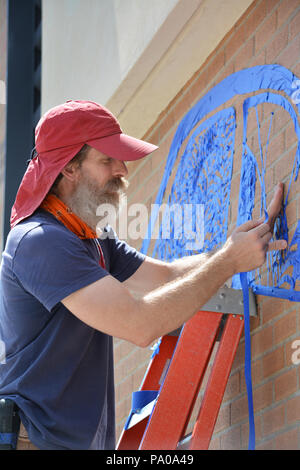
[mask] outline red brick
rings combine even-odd
[[[263,377],[269,377],[278,372],[283,368],[285,364],[284,353],[284,347],[282,346],[267,354],[262,358],[262,363]]]
[[[286,208],[286,212],[288,227],[290,227],[298,220],[297,211],[297,206],[298,201],[296,200],[293,201],[288,203],[287,207]]]
[[[236,373],[230,375],[229,379],[228,380],[223,399],[224,402],[232,398],[237,395],[240,391],[240,372],[236,372]]]
[[[253,56],[254,44],[254,38],[252,38],[247,41],[239,50],[236,55],[234,59],[235,69],[237,71],[247,67],[250,60]]]
[[[278,28],[292,15],[293,15],[295,11],[299,8],[299,0],[283,0],[278,7]]]
[[[188,91],[188,92],[190,96],[191,103],[195,103],[196,102],[204,95],[208,88],[209,84],[206,77],[207,77],[206,72],[205,70],[202,70],[200,74],[191,85]]]
[[[258,105],[257,110],[257,116],[255,108],[250,108],[250,109],[248,113],[247,124],[247,137],[251,136],[253,133],[257,138],[258,132],[258,128],[257,117],[258,115],[258,122],[261,123],[263,119],[263,107]]]
[[[298,142],[297,134],[296,134],[295,130],[294,123],[290,120],[285,130],[285,146],[287,150],[291,148],[294,148],[294,156],[296,151],[296,146]],[[291,167],[293,164],[294,158],[291,158],[290,163],[291,161]],[[300,54],[300,49],[299,51],[299,56]]]
[[[289,124],[291,123],[291,117],[288,111],[287,111],[282,108],[277,106],[274,110],[274,114],[272,123],[272,127],[271,132],[277,133],[281,129],[285,127]]]
[[[244,24],[236,28],[228,40],[225,45],[225,54],[226,62],[230,61],[231,59],[238,50],[240,47],[242,43],[243,45],[246,39],[246,29]]]
[[[238,399],[232,402],[231,407],[231,424],[235,424],[243,420],[247,417],[248,411],[247,397],[246,394],[245,395]]]
[[[288,45],[277,58],[277,63],[289,69],[292,69],[294,65],[295,65],[299,62],[300,48],[300,35],[298,35]]]
[[[289,183],[290,177],[292,171],[295,154],[296,150],[294,149],[288,150],[290,151],[284,153],[279,160],[277,160],[274,167],[275,171],[275,182],[278,181],[284,181],[286,178],[286,182]],[[288,187],[286,184],[285,191],[287,191]],[[290,200],[290,195],[289,198]]]
[[[263,413],[263,432],[265,436],[266,436],[275,432],[284,427],[285,421],[285,409],[284,404],[283,404]]]
[[[277,316],[284,312],[284,311],[288,306],[289,308],[290,303],[288,300],[270,297],[268,297],[263,304],[261,310],[261,312],[263,323],[265,323],[273,319]]]
[[[221,449],[224,450],[236,450],[240,449],[241,443],[241,430],[239,425],[238,427],[230,429],[226,434],[222,435],[221,436]]]
[[[256,2],[257,4],[254,9],[248,16],[245,23],[246,33],[248,36],[254,32],[263,21],[267,14],[267,2],[263,0],[264,1],[258,2]]]
[[[256,450],[266,450],[271,451],[269,450],[274,450],[275,446],[275,444],[273,440],[271,439],[267,439],[269,440],[265,440],[262,442],[257,444],[256,446]]]
[[[285,149],[285,132],[283,131],[277,135],[273,137],[271,135],[271,138],[269,142],[268,151],[268,155],[267,168],[273,162],[280,158],[280,157],[283,153]]]
[[[266,49],[266,63],[271,64],[269,63],[274,63],[279,54],[284,50],[288,43],[288,39],[289,31],[288,25],[281,31],[279,31],[268,45]]]
[[[218,77],[218,82],[220,82],[227,77],[235,72],[234,65],[233,61],[228,63],[226,63],[224,67],[221,69],[220,74]]]
[[[115,349],[114,356],[116,361],[118,361],[126,356],[131,353],[136,346],[135,346],[129,342],[124,340],[119,340],[119,342],[115,345]]]
[[[271,37],[274,33],[276,29],[276,12],[274,12],[274,13],[270,15],[258,29],[255,35],[255,55],[259,52],[261,48],[265,47],[267,42],[269,41]]]
[[[288,313],[274,324],[274,338],[275,344],[277,344],[281,342],[297,332],[297,314],[296,310],[295,310]]]
[[[266,382],[266,383],[257,388],[253,390],[253,401],[255,413],[271,405],[272,404],[273,396],[273,386],[272,382]]]
[[[289,38],[290,40],[294,38],[298,33],[299,35],[300,27],[300,10],[291,21],[290,24],[290,34]]]
[[[220,437],[216,437],[216,438],[213,437],[210,443],[208,451],[209,450],[221,450],[221,444]]]
[[[221,407],[219,412],[217,420],[215,425],[214,432],[218,432],[230,426],[230,405],[226,405]]]
[[[300,395],[290,399],[286,404],[286,413],[287,425],[294,423],[295,423],[300,420]]]
[[[192,104],[191,99],[189,93],[186,93],[181,100],[178,101],[175,105],[173,109],[174,120],[178,126],[181,120],[185,115],[188,111]]]
[[[165,136],[172,128],[175,124],[175,118],[172,111],[168,112],[164,119],[162,121],[160,125],[160,138],[161,140],[161,135],[163,135]]]
[[[276,437],[275,442],[275,449],[278,450],[298,450],[300,449],[299,445],[298,432],[298,426],[297,428],[287,431],[283,433]]]
[[[269,327],[261,329],[261,330],[254,334],[252,336],[251,346],[252,350],[252,356],[253,358],[257,356],[262,354],[271,348],[273,344],[273,328],[274,327],[270,326]]]
[[[275,9],[281,1],[282,0],[266,0],[267,8],[267,13],[269,13]]]
[[[297,370],[298,369],[294,368],[284,373],[275,379],[274,383],[275,397],[275,401],[278,401],[296,392],[297,388]]]
[[[207,66],[206,71],[206,76],[207,82],[211,83],[210,84],[210,87],[213,86],[215,81],[216,77],[223,68],[225,63],[225,58],[224,49],[221,49],[220,51],[215,54],[213,58]],[[219,82],[218,78],[216,82]]]

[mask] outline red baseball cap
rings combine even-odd
[[[11,212],[11,228],[34,212],[39,206],[49,191],[56,178],[65,166],[80,150],[85,143],[112,158],[125,161],[137,160],[148,155],[158,148],[157,146],[132,137],[123,133],[119,123],[110,111],[96,102],[80,100],[68,100],[68,101],[49,110],[40,119],[35,130],[35,148],[37,153],[30,162],[19,187],[14,205]]]

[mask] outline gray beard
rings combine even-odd
[[[85,177],[84,176],[73,193],[69,198],[67,202],[69,208],[91,228],[95,231],[98,229],[101,221],[101,216],[97,215],[97,212],[102,204],[109,204],[113,206],[117,215],[122,205],[122,201],[125,195],[124,189],[128,188],[129,182],[124,178],[118,178],[107,183],[104,188],[100,189],[98,183],[96,183],[89,178]]]

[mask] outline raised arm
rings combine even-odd
[[[143,296],[136,298],[127,287],[109,275],[100,280],[71,294],[62,301],[69,310],[82,321],[94,328],[110,335],[125,339],[142,347],[146,347],[159,337],[179,327],[195,314],[233,274],[243,271],[252,270],[262,265],[265,261],[270,239],[272,235],[267,224],[260,224],[256,221],[250,221],[237,228],[226,242],[223,248],[213,255],[203,264],[182,277],[173,281],[168,282]],[[273,249],[286,249],[286,241],[277,241]]]

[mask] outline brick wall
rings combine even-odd
[[[149,210],[158,190],[171,143],[178,125],[183,117],[202,96],[225,77],[241,69],[257,65],[276,63],[288,68],[300,78],[300,0],[256,0],[249,8],[202,66],[161,114],[143,138],[159,145],[161,149],[142,161],[129,164],[130,178],[131,183],[128,195],[128,204],[139,202],[146,204]],[[258,317],[251,320],[252,350],[253,363],[252,371],[257,442],[257,449],[300,449],[300,401],[299,366],[292,363],[292,342],[300,338],[300,309],[298,303],[257,295]],[[211,449],[242,449],[247,447],[248,435],[248,417],[247,400],[244,376],[244,339],[242,338],[236,356],[211,444]],[[151,351],[137,348],[122,340],[115,340],[115,373],[118,435],[122,429],[130,408],[131,393],[139,388],[151,355]],[[296,136],[287,113],[283,110],[275,113],[273,132],[269,145],[266,182],[267,202],[269,202],[276,183],[283,180],[286,191],[292,168],[297,142]],[[226,107],[233,105],[236,109],[238,127],[237,127],[230,201],[229,235],[236,224],[240,175],[242,138],[242,112],[241,105],[244,98],[237,97],[226,103]],[[289,230],[293,235],[300,212],[299,177],[298,186],[294,184],[290,193],[287,214]],[[266,140],[271,104],[259,105],[259,113],[263,145]],[[255,116],[249,114],[250,141],[252,148],[258,150]],[[134,246],[139,249],[142,241],[128,240]],[[259,212],[256,203],[253,216]]]

